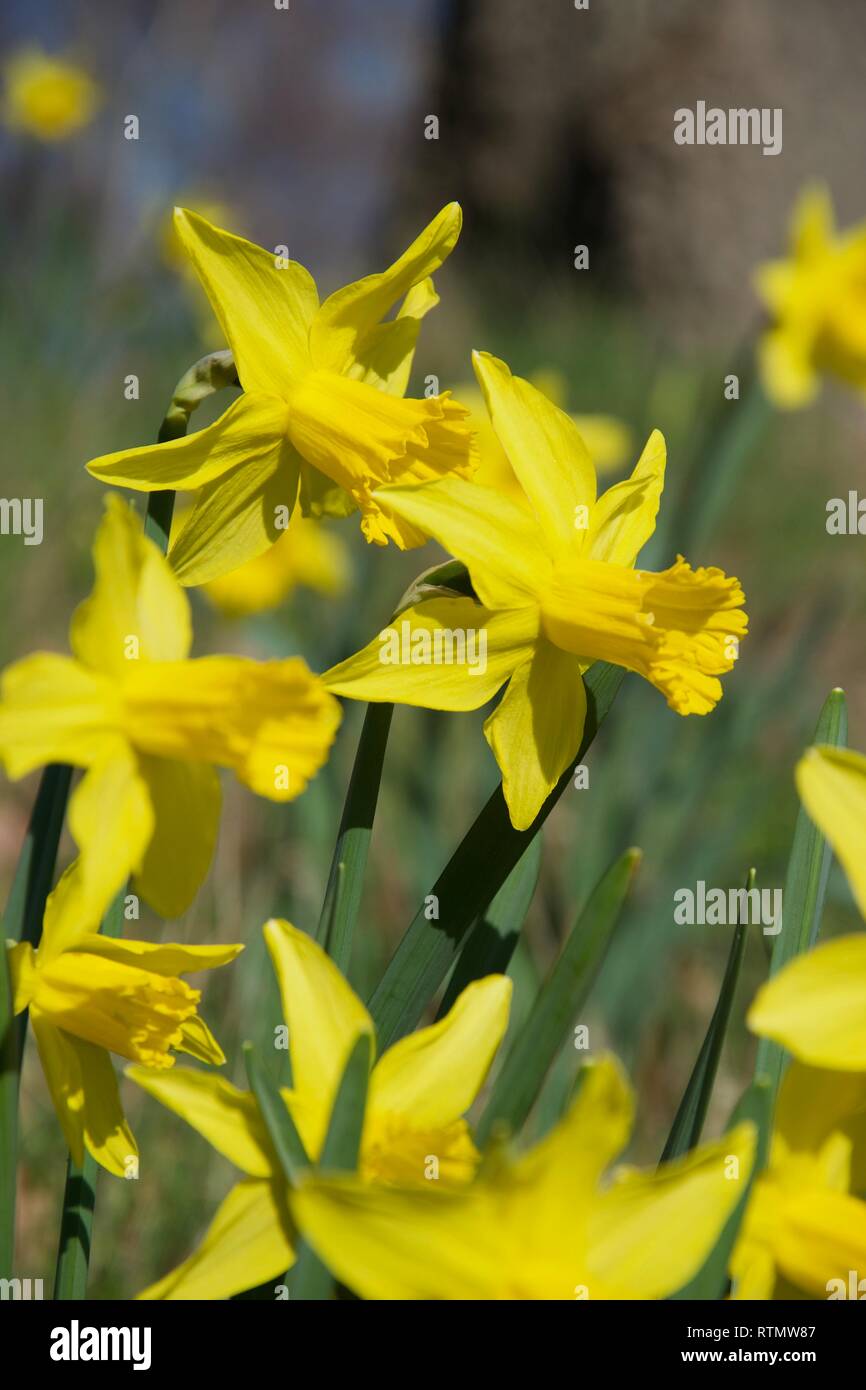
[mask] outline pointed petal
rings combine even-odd
[[[492,697],[519,664],[530,657],[538,630],[537,614],[530,607],[500,614],[479,606],[471,598],[431,599],[403,611],[395,621],[362,650],[326,672],[322,678],[329,691],[352,699],[387,700],[434,709],[463,710],[478,708]],[[467,659],[458,664],[453,655],[460,652],[460,634]],[[434,661],[438,641],[441,660]]]
[[[125,1074],[161,1103],[183,1119],[241,1171],[254,1178],[268,1178],[277,1171],[277,1161],[256,1103],[251,1093],[241,1091],[213,1072],[177,1066],[161,1071],[134,1065],[126,1068]]]
[[[205,762],[231,768],[239,779],[257,793],[282,802],[298,797],[325,761],[340,720],[340,706],[300,658],[258,663],[245,658],[214,656],[185,662],[143,664],[129,679],[124,691],[126,718],[137,747],[161,758]]]
[[[93,670],[124,677],[133,650],[137,659],[158,660],[180,660],[188,655],[192,635],[189,603],[156,546],[143,533],[139,516],[117,495],[106,497],[106,513],[96,535],[93,550],[96,578],[92,593],[74,612],[70,632],[70,647],[81,662]]]
[[[155,814],[154,828],[136,877],[135,888],[162,918],[178,917],[191,905],[210,868],[219,828],[221,804],[221,790],[218,772],[208,764],[170,760],[140,755],[139,764]]]
[[[608,489],[598,500],[590,515],[590,524],[587,540],[587,552],[591,558],[630,567],[634,565],[640,551],[654,531],[665,476],[666,448],[664,438],[658,430],[653,430],[630,478]]]
[[[79,947],[90,956],[98,956],[166,976],[176,976],[218,968],[231,962],[244,948],[242,943],[218,946],[150,942],[138,940],[91,935]]]
[[[284,1203],[275,1188],[268,1182],[252,1180],[238,1183],[221,1204],[200,1246],[185,1262],[138,1295],[139,1300],[222,1300],[271,1280],[276,1284],[295,1260],[293,1243]]]
[[[264,552],[282,536],[294,509],[297,496],[300,458],[287,439],[274,439],[273,448],[254,459],[249,460],[200,490],[192,514],[169,550],[169,563],[178,580],[185,586],[198,585],[227,573]]]
[[[435,272],[454,248],[460,232],[462,216],[459,204],[451,203],[440,212],[403,254],[384,272],[368,276],[337,291],[323,302],[314,319],[310,333],[310,349],[315,365],[340,372],[349,370],[360,354],[362,363],[364,346],[368,335],[397,301]]]
[[[751,1124],[742,1124],[715,1143],[699,1146],[683,1159],[646,1173],[628,1172],[601,1194],[590,1219],[589,1288],[592,1297],[593,1281],[598,1279],[607,1297],[654,1299],[674,1294],[693,1277],[713,1247],[726,1222],[742,1196],[754,1161],[755,1129]]]
[[[288,409],[285,402],[273,396],[260,394],[242,394],[213,424],[176,440],[119,451],[98,458],[87,464],[88,471],[103,482],[140,491],[175,489],[194,491],[223,476],[238,465],[261,463],[274,457],[281,447],[285,434]]]
[[[822,746],[809,749],[801,759],[796,770],[796,782],[801,799],[809,815],[829,841],[845,871],[861,914],[866,918],[866,757],[849,750]]]
[[[208,1065],[223,1066],[226,1060],[225,1055],[217,1040],[204,1020],[197,1014],[183,1021],[181,1026],[182,1040],[177,1046],[177,1050],[185,1053]]]
[[[439,301],[431,279],[426,279],[409,291],[394,319],[377,325],[356,343],[354,360],[349,370],[351,376],[390,394],[402,397],[406,391],[422,320]]]
[[[785,1202],[774,1234],[773,1251],[779,1269],[797,1287],[817,1298],[826,1299],[831,1281],[841,1279],[847,1284],[850,1270],[857,1271],[860,1280],[866,1267],[866,1202],[846,1193],[808,1188],[791,1194]]]
[[[747,1024],[752,1031],[779,1042],[801,1061],[813,1066],[849,1071],[866,1071],[866,933],[838,938],[794,959],[759,989],[747,1017]]]
[[[100,1165],[117,1176],[125,1177],[137,1159],[137,1147],[123,1112],[115,1073],[107,1051],[57,1029],[37,1008],[31,1011],[31,1020],[46,1078],[69,1150],[77,1164],[83,1163],[83,1144]]]
[[[120,734],[120,713],[116,692],[111,683],[71,658],[49,653],[37,653],[13,664],[3,674],[0,684],[0,754],[9,778],[18,779],[34,769],[53,761],[84,768],[124,746]]]
[[[512,824],[520,831],[528,827],[580,747],[586,715],[586,699],[579,658],[540,638],[529,660],[516,669],[499,704],[485,722],[484,732],[502,773],[504,795]]]
[[[506,1272],[513,1258],[507,1229],[497,1219],[496,1208],[484,1192],[475,1187],[460,1191],[405,1190],[367,1185],[353,1179],[308,1179],[289,1195],[290,1211],[302,1233],[335,1276],[362,1298],[381,1300],[451,1299],[479,1300],[509,1296]]]
[[[570,548],[574,543],[580,507],[592,508],[596,498],[596,475],[592,460],[573,420],[526,380],[513,376],[505,363],[487,353],[474,352],[472,357],[475,373],[484,393],[493,428],[552,548]]]
[[[439,1022],[403,1038],[385,1052],[372,1071],[369,1106],[372,1111],[404,1116],[413,1128],[445,1127],[467,1112],[480,1090],[507,1027],[512,991],[511,981],[503,975],[492,975],[476,981],[464,989],[447,1015]]]
[[[319,306],[315,283],[307,270],[294,260],[277,267],[277,255],[218,228],[190,210],[175,209],[174,226],[204,288],[233,353],[244,390],[280,395],[308,366],[308,331]]]
[[[518,608],[533,604],[551,573],[551,562],[542,545],[542,538],[534,518],[507,498],[461,478],[447,478],[417,487],[392,486],[377,490],[376,497],[402,517],[439,542],[452,555],[467,565],[481,602],[492,608]]]
[[[70,831],[80,851],[81,888],[84,902],[100,917],[131,873],[138,870],[154,831],[155,815],[147,784],[141,774],[137,759],[129,752],[96,764],[88,770],[70,798],[68,818]]]
[[[321,1140],[338,1086],[354,1043],[361,1035],[373,1036],[373,1024],[366,1009],[337,967],[312,938],[283,920],[272,919],[264,925],[264,936],[278,981],[289,1038],[293,1085],[302,1102],[315,1103],[321,1115]]]

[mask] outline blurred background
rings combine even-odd
[[[531,4],[524,0],[291,0],[287,10],[215,0],[113,4],[7,0],[0,21],[6,100],[0,146],[4,296],[0,335],[4,496],[44,498],[44,543],[0,536],[1,664],[39,648],[66,650],[69,615],[91,586],[90,546],[104,491],[82,468],[89,457],[154,438],[177,378],[202,352],[223,346],[215,320],[181,264],[166,221],[178,201],[311,267],[322,293],[389,263],[444,203],[458,198],[466,214],[462,241],[436,281],[443,302],[424,323],[411,391],[421,395],[427,374],[461,395],[473,346],[491,350],[523,375],[543,374],[569,410],[613,417],[631,440],[605,461],[607,483],[629,470],[652,426],[668,438],[669,479],[658,532],[641,563],[661,569],[681,550],[695,564],[718,564],[744,582],[751,629],[720,706],[708,719],[679,719],[652,688],[630,676],[590,754],[590,789],[567,793],[546,824],[540,882],[513,968],[521,1017],[599,874],[630,844],[645,852],[631,898],[586,1015],[593,1053],[612,1046],[623,1058],[641,1096],[632,1159],[656,1161],[712,1011],[730,939],[725,927],[675,927],[673,893],[683,886],[738,887],[753,864],[761,887],[782,887],[797,805],[791,772],[832,686],[848,691],[851,744],[866,749],[861,538],[826,536],[826,501],[859,486],[866,446],[866,409],[853,392],[828,385],[815,408],[774,415],[753,380],[753,349],[762,314],[751,284],[755,265],[784,251],[792,203],[805,182],[827,181],[842,225],[866,217],[862,65],[866,12],[857,0],[836,0],[831,24],[780,0],[685,0]],[[169,930],[175,940],[247,940],[240,963],[208,980],[203,1007],[230,1058],[226,1074],[244,1086],[240,1040],[269,1041],[280,1013],[259,927],[272,914],[314,930],[363,713],[349,706],[333,757],[307,794],[289,807],[273,807],[229,781],[216,864],[194,908]],[[353,965],[353,983],[366,997],[432,882],[498,780],[477,715],[396,710]],[[213,596],[195,592],[196,654],[221,651],[273,657],[298,652],[321,671],[376,635],[413,577],[440,557],[432,545],[408,554],[367,549],[353,520],[332,525],[267,611],[228,615]],[[129,1297],[191,1251],[230,1184],[229,1166],[183,1124],[127,1084],[123,1092],[143,1157],[137,1184],[100,1179],[91,1289],[95,1296]],[[18,1270],[51,1280],[66,1156],[32,1047],[24,1071]],[[768,159],[756,147],[688,148],[673,143],[673,111],[694,104],[783,108],[784,152]],[[74,65],[91,83],[68,130],[28,128],[10,107],[17,61],[32,48]],[[765,938],[753,936],[708,1126],[721,1127],[749,1074],[753,1050],[741,1018],[766,965]],[[7,892],[35,791],[36,779],[0,786],[0,889]],[[582,1057],[566,1048],[531,1121],[538,1134],[556,1117]],[[825,931],[852,929],[860,920],[835,869]],[[740,374],[740,400],[724,400],[724,375]],[[226,407],[225,395],[203,408],[197,427]],[[577,244],[589,247],[589,269],[573,268]],[[154,937],[161,926],[144,912],[139,934]],[[138,400],[124,397],[129,375],[139,378]],[[129,116],[138,117],[139,139],[124,139]]]

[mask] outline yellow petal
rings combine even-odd
[[[291,525],[265,553],[207,584],[206,595],[225,616],[236,617],[267,611],[277,606],[301,585],[330,597],[337,597],[345,591],[351,574],[349,553],[341,538],[316,521],[295,514]]]
[[[106,514],[98,530],[93,549],[96,577],[92,595],[75,610],[70,631],[70,646],[83,665],[113,675],[125,676],[130,658],[153,660],[180,660],[187,656],[192,637],[189,604],[155,544],[143,535],[141,520],[122,499],[115,495],[106,498]]]
[[[129,1066],[125,1074],[139,1086],[184,1120],[232,1163],[251,1178],[267,1178],[278,1171],[278,1164],[257,1105],[251,1093],[243,1092],[213,1072],[181,1067],[159,1072],[140,1066]]]
[[[186,1261],[138,1295],[139,1300],[222,1300],[272,1280],[276,1285],[283,1282],[281,1277],[294,1262],[293,1242],[284,1202],[277,1188],[267,1182],[252,1180],[238,1183],[221,1204],[201,1244]]]
[[[356,341],[353,360],[347,370],[347,374],[390,394],[402,396],[406,391],[422,319],[440,301],[429,278],[411,288],[394,319],[377,325]]]
[[[302,1101],[315,1104],[320,1120],[319,1145],[323,1140],[326,1126],[339,1083],[354,1044],[363,1035],[373,1037],[373,1025],[368,1012],[337,967],[311,937],[282,920],[272,919],[264,925],[264,935],[279,985],[285,1021],[288,1027],[293,1086]]]
[[[599,1197],[590,1221],[589,1264],[591,1297],[594,1280],[599,1280],[608,1297],[651,1299],[664,1298],[682,1288],[701,1267],[746,1188],[754,1159],[755,1131],[751,1124],[742,1124],[715,1143],[700,1146],[684,1158],[647,1173],[627,1172]]]
[[[168,489],[195,490],[223,476],[238,465],[260,465],[276,459],[286,436],[287,404],[273,395],[241,394],[213,424],[176,440],[119,451],[100,457],[87,464],[88,471],[103,482],[140,491]]]
[[[177,1045],[177,1050],[192,1056],[208,1065],[222,1066],[226,1062],[225,1054],[207,1024],[198,1014],[181,1024],[182,1040]]]
[[[150,942],[139,940],[107,937],[95,935],[79,948],[88,954],[167,976],[177,976],[221,967],[235,959],[244,948],[241,943],[218,946]]]
[[[97,917],[102,915],[131,873],[139,869],[154,831],[155,817],[148,786],[133,755],[125,752],[90,767],[70,798],[68,817],[70,831],[80,851],[81,890],[84,901]]]
[[[664,437],[654,429],[629,479],[610,488],[601,496],[591,514],[586,546],[588,557],[629,567],[633,566],[641,549],[653,533],[664,483],[666,452]]]
[[[776,1228],[773,1249],[778,1267],[791,1282],[814,1297],[827,1298],[830,1280],[843,1280],[847,1293],[850,1270],[858,1271],[858,1278],[863,1278],[866,1267],[866,1203],[846,1193],[805,1189],[788,1198],[784,1205],[782,1219]]]
[[[336,483],[350,495],[362,513],[362,528],[368,540],[383,544],[390,538],[402,545],[422,543],[424,536],[405,538],[400,527],[389,523],[387,499],[373,495],[381,484],[397,481],[418,481],[453,473],[467,476],[475,466],[474,442],[466,421],[469,413],[446,393],[423,399],[400,399],[363,382],[322,370],[308,374],[291,394],[288,424],[289,438],[303,459]]]
[[[512,991],[511,981],[503,975],[492,975],[474,982],[464,989],[446,1016],[437,1023],[406,1036],[385,1052],[376,1065],[370,1080],[369,1110],[404,1116],[414,1128],[445,1126],[466,1113],[478,1094],[507,1027]]]
[[[362,1298],[380,1300],[455,1299],[478,1300],[509,1296],[506,1272],[512,1255],[507,1228],[496,1221],[496,1210],[486,1193],[474,1187],[461,1191],[400,1190],[363,1184],[356,1179],[308,1179],[289,1194],[289,1207],[298,1229],[337,1278]]]
[[[0,686],[0,752],[8,777],[16,779],[49,762],[61,762],[84,768],[123,747],[120,731],[120,708],[117,693],[109,681],[70,658],[47,653],[37,653],[14,664],[4,672]]]
[[[540,637],[531,657],[516,669],[499,704],[484,724],[484,732],[502,773],[504,795],[512,824],[518,829],[525,829],[533,822],[544,801],[579,750],[585,721],[586,697],[578,658]]]
[[[339,723],[340,707],[300,658],[263,662],[233,657],[208,657],[181,663],[143,663],[130,676],[124,689],[127,726],[139,749],[163,758],[202,761],[228,767],[252,790],[279,802],[298,796],[325,761]]]
[[[137,1146],[125,1118],[120,1101],[116,1077],[108,1054],[100,1048],[69,1035],[51,1023],[39,1009],[32,1008],[30,1017],[44,1071],[67,1145],[75,1162],[82,1165],[84,1145],[99,1164],[115,1175],[125,1177],[137,1162]]]
[[[438,214],[409,247],[386,271],[368,276],[337,291],[324,301],[315,316],[310,332],[310,348],[315,365],[337,372],[349,370],[358,356],[363,360],[364,346],[369,334],[397,301],[435,272],[450,253],[458,240],[463,216],[458,204],[450,203]]]
[[[214,226],[192,211],[175,209],[175,227],[180,240],[191,259],[234,356],[243,390],[279,395],[309,366],[308,339],[310,325],[318,308],[318,297],[313,279],[304,267]]]
[[[97,932],[108,903],[101,903],[85,892],[80,858],[73,861],[65,870],[54,889],[47,898],[39,947],[39,959],[42,964],[72,947],[83,937]]]
[[[464,710],[477,708],[490,699],[519,664],[530,657],[537,635],[537,614],[531,607],[497,614],[466,598],[428,600],[404,611],[366,647],[325,673],[321,680],[331,692],[354,699],[387,700],[429,708]]]
[[[461,478],[447,478],[442,481],[412,488],[390,487],[381,491],[381,497],[396,513],[438,541],[448,552],[467,566],[482,604],[492,608],[518,608],[537,603],[537,595],[551,575],[552,568],[537,525],[532,516],[509,499]]]
[[[220,822],[221,794],[219,776],[214,768],[204,763],[175,761],[140,755],[139,768],[155,813],[154,829],[137,872],[134,888],[163,919],[179,916],[191,905],[210,868]]]
[[[747,627],[743,592],[738,581],[713,568],[693,570],[682,558],[660,575],[577,556],[562,561],[541,599],[544,629],[551,641],[585,660],[605,660],[638,673],[662,691],[671,707],[681,714],[707,714],[721,698],[722,688],[717,676],[732,669]]]
[[[200,489],[191,516],[169,550],[169,564],[180,583],[187,586],[205,583],[232,570],[263,553],[283,535],[294,510],[297,495],[300,459],[287,438],[275,436],[271,448],[237,466],[227,474]]]
[[[794,959],[759,989],[747,1017],[749,1029],[780,1043],[796,1057],[809,1065],[848,1071],[866,1070],[866,933],[838,938]]]
[[[844,869],[861,913],[866,918],[866,759],[861,754],[844,749],[822,746],[809,749],[797,765],[796,780],[801,799],[809,815],[828,840]]]
[[[782,409],[796,409],[809,404],[817,396],[820,382],[811,357],[812,342],[788,327],[782,326],[767,331],[760,340],[757,351],[758,363],[765,391],[773,404]]]
[[[527,381],[513,376],[505,363],[487,353],[474,352],[473,365],[484,394],[495,432],[552,548],[573,545],[576,525],[582,519],[578,508],[591,508],[596,499],[596,476],[591,457],[572,419]]]
[[[821,1156],[830,1137],[842,1133],[851,1141],[850,1164],[850,1186],[853,1191],[866,1191],[866,1071],[854,1072],[811,1067],[796,1061],[787,1068],[781,1089],[775,1117],[774,1139],[782,1142],[788,1153],[805,1153]]]

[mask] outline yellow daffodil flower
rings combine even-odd
[[[134,871],[137,891],[164,917],[176,916],[189,906],[209,867],[219,822],[220,790],[216,767],[228,767],[252,790],[277,802],[295,798],[325,761],[339,721],[339,705],[299,658],[261,663],[226,655],[190,660],[191,624],[188,600],[157,547],[145,537],[131,509],[116,496],[111,498],[94,544],[96,580],[92,594],[76,611],[69,631],[73,657],[39,652],[9,667],[0,685],[0,754],[9,777],[18,778],[51,761],[87,769],[70,802],[69,826],[81,854],[82,890],[91,902],[107,902]]]
[[[808,1067],[795,1062],[786,1074],[779,1099],[768,1167],[755,1181],[731,1261],[734,1298],[746,1300],[841,1296],[847,1297],[850,1270],[866,1280],[866,1203],[854,1194],[866,1192],[866,1076]]]
[[[470,1179],[478,1159],[464,1116],[478,1093],[507,1026],[512,983],[504,976],[493,975],[469,985],[443,1020],[400,1040],[376,1061],[370,1078],[359,1165],[362,1182],[424,1184],[433,1163],[439,1180],[449,1186]],[[285,1181],[253,1096],[206,1072],[183,1069],[159,1074],[136,1067],[127,1070],[132,1079],[194,1127],[246,1175],[223,1202],[199,1249],[185,1263],[140,1295],[145,1298],[221,1299],[282,1275],[294,1260],[294,1232],[287,1210]],[[360,1036],[375,1036],[371,1018],[338,969],[313,940],[284,921],[271,920],[263,930],[277,975],[286,1019],[293,1086],[282,1093],[309,1156],[314,1162],[321,1152],[334,1099],[351,1050]]]
[[[78,1165],[82,1163],[84,1146],[111,1174],[136,1177],[137,1149],[121,1104],[110,1052],[164,1072],[175,1064],[171,1049],[185,1052],[205,1062],[221,1065],[226,1058],[197,1009],[201,995],[179,976],[228,964],[243,948],[240,944],[212,947],[111,939],[97,934],[98,923],[82,912],[78,860],[67,871],[47,901],[42,938],[37,950],[28,943],[9,944],[8,953],[15,1014],[28,1009],[45,1076],[70,1153]]]
[[[717,1142],[696,1148],[685,1158],[651,1171],[621,1170],[603,1187],[602,1175],[627,1143],[633,1120],[633,1095],[617,1064],[608,1057],[591,1066],[565,1118],[544,1140],[516,1161],[490,1160],[473,1184],[454,1190],[366,1187],[355,1178],[312,1174],[290,1196],[290,1208],[299,1230],[338,1279],[366,1299],[493,1300],[660,1299],[679,1290],[699,1269],[740,1197],[753,1163],[754,1128],[744,1123]]]
[[[91,473],[106,482],[139,490],[181,489],[199,492],[194,514],[170,552],[171,565],[184,585],[200,584],[233,570],[271,546],[292,515],[299,494],[303,515],[344,515],[359,507],[363,532],[370,541],[408,546],[422,544],[425,534],[392,515],[372,494],[382,482],[417,482],[452,473],[468,476],[475,464],[475,448],[464,409],[445,394],[421,400],[403,399],[422,318],[438,302],[430,277],[455,246],[462,222],[458,204],[449,204],[389,269],[340,289],[320,304],[314,280],[304,267],[217,228],[190,211],[175,211],[177,233],[195,268],[233,352],[243,393],[213,425],[178,440],[103,456],[87,465]],[[384,315],[400,300],[397,317],[383,322]]]
[[[794,212],[789,258],[765,263],[756,272],[756,287],[770,314],[771,322],[759,345],[759,363],[765,388],[770,399],[781,408],[797,408],[810,402],[817,394],[822,376],[833,376],[861,390],[866,389],[866,222],[840,234],[835,231],[832,204],[827,190],[812,187],[804,192]]]
[[[267,611],[278,606],[292,594],[297,587],[304,587],[330,598],[338,598],[348,586],[351,570],[348,550],[341,538],[319,521],[299,516],[269,549],[240,567],[203,585],[203,591],[216,608],[227,617],[238,618]],[[186,518],[181,514],[178,533]]]
[[[522,506],[526,506],[526,496],[493,427],[484,402],[483,394],[475,384],[457,387],[456,398],[470,410],[469,426],[474,430],[478,444],[479,464],[473,480],[479,484],[496,490]],[[599,476],[612,472],[624,465],[632,449],[632,433],[624,423],[611,416],[599,414],[571,414],[571,418],[586,447]],[[562,375],[552,370],[535,372],[529,379],[531,384],[557,406],[565,410],[566,386]]]
[[[866,1071],[866,932],[839,937],[795,958],[758,991],[747,1019],[749,1028],[782,1044],[793,1056],[812,1066],[849,1071]],[[819,745],[808,750],[796,768],[796,780],[802,803],[837,855],[845,871],[861,913],[866,917],[866,757],[850,750]]]
[[[37,48],[27,48],[12,55],[5,63],[5,89],[3,103],[3,113],[6,124],[12,128],[24,131],[46,142],[58,142],[69,138],[91,121],[100,102],[100,89],[86,72],[73,63],[49,56]]]
[[[579,749],[587,710],[582,673],[593,660],[604,660],[637,672],[657,687],[679,714],[707,714],[722,696],[718,675],[731,669],[747,626],[741,586],[718,569],[692,569],[682,557],[660,574],[634,569],[636,557],[654,529],[664,475],[665,445],[659,432],[653,432],[630,478],[608,489],[597,501],[595,468],[572,420],[498,359],[477,352],[473,358],[495,431],[526,496],[526,506],[463,479],[445,479],[433,485],[383,490],[393,511],[426,530],[468,568],[477,598],[435,597],[408,608],[376,640],[323,676],[330,691],[356,699],[399,702],[447,710],[478,709],[508,681],[504,696],[485,724],[485,734],[502,772],[504,794],[514,826],[526,829]]]

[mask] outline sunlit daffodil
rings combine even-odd
[[[349,552],[341,537],[319,520],[296,517],[271,548],[238,568],[209,582],[202,588],[209,600],[227,617],[241,617],[268,611],[278,606],[292,595],[296,588],[303,587],[329,598],[337,598],[345,591],[351,572]]]
[[[492,488],[522,505],[526,506],[526,496],[493,427],[480,389],[475,384],[459,386],[455,392],[456,398],[470,410],[470,426],[475,431],[479,454],[479,465],[473,480],[484,486]],[[610,473],[624,465],[632,450],[632,433],[624,423],[611,416],[599,414],[586,415],[572,414],[571,418],[586,447],[598,475]],[[558,407],[565,409],[566,388],[564,380],[558,372],[546,370],[533,373],[529,382]]]
[[[139,519],[118,497],[112,497],[94,543],[96,581],[91,595],[75,612],[70,631],[72,657],[38,652],[7,669],[0,686],[0,756],[10,777],[19,778],[45,764],[59,761],[86,770],[69,803],[69,828],[81,852],[82,891],[91,902],[107,902],[134,871],[137,890],[162,916],[176,916],[189,905],[209,868],[219,822],[220,788],[216,768],[227,767],[254,792],[280,802],[297,796],[326,759],[340,716],[339,706],[300,658],[262,662],[224,655],[190,660],[191,624],[188,599],[156,546],[143,535]]]
[[[759,990],[746,1020],[753,1031],[781,1043],[795,1057],[811,1066],[866,1073],[866,932],[841,936],[795,958]],[[800,797],[811,818],[829,841],[845,870],[860,911],[866,917],[866,759],[861,754],[827,745],[810,748],[798,764],[796,775]]]
[[[596,474],[573,420],[492,356],[476,353],[473,360],[496,433],[525,495],[525,506],[472,482],[450,478],[429,486],[383,491],[394,511],[425,530],[468,568],[477,598],[430,598],[400,613],[397,626],[409,635],[396,662],[380,637],[324,675],[329,690],[353,699],[398,702],[448,710],[478,709],[508,681],[504,696],[485,724],[485,734],[502,772],[504,793],[513,825],[526,829],[579,749],[587,710],[582,672],[597,659],[637,672],[657,687],[678,714],[707,714],[722,696],[719,675],[732,669],[747,623],[741,586],[718,569],[692,569],[682,557],[661,574],[634,569],[637,554],[653,532],[664,478],[665,445],[659,432],[653,432],[631,476],[596,498]],[[422,637],[430,644],[454,633],[473,635],[473,653],[483,644],[484,661],[426,660]]]
[[[185,1052],[205,1062],[221,1066],[226,1058],[197,1009],[201,995],[180,976],[228,964],[243,948],[240,944],[212,947],[113,939],[97,934],[98,923],[82,912],[79,861],[75,861],[48,899],[41,942],[36,950],[28,943],[9,944],[8,953],[15,1014],[28,1010],[46,1079],[70,1153],[80,1166],[85,1147],[104,1168],[119,1176],[136,1177],[137,1148],[122,1108],[110,1052],[163,1073],[174,1065],[173,1050]]]
[[[423,543],[424,532],[392,514],[373,494],[385,482],[419,482],[449,474],[469,476],[477,460],[465,409],[445,394],[423,399],[404,398],[421,320],[438,301],[430,278],[454,248],[461,227],[460,208],[450,203],[388,270],[344,287],[320,303],[313,278],[303,266],[217,228],[191,211],[175,211],[177,233],[202,282],[234,356],[243,393],[213,425],[180,439],[108,455],[88,464],[91,473],[106,482],[139,490],[181,489],[200,492],[193,515],[169,554],[172,566],[183,584],[201,584],[233,569],[264,551],[283,530],[299,499],[304,515],[343,515],[360,508],[362,530],[369,541],[411,546]],[[384,317],[399,302],[396,318]]]
[[[866,1203],[857,1195],[866,1192],[866,1076],[808,1067],[794,1061],[786,1075],[778,1104],[768,1167],[755,1181],[730,1265],[735,1299],[782,1299],[794,1297],[851,1298],[849,1285],[850,1271],[858,1271],[865,1283],[853,1297],[866,1296]]]
[[[469,985],[442,1020],[401,1040],[376,1059],[370,1078],[359,1163],[360,1182],[429,1186],[431,1156],[437,1164],[437,1185],[452,1186],[472,1178],[478,1159],[464,1116],[480,1090],[507,1025],[512,983],[496,974]],[[223,1202],[199,1249],[183,1264],[140,1296],[147,1298],[222,1298],[280,1276],[294,1261],[295,1235],[286,1204],[286,1185],[253,1097],[208,1072],[186,1068],[159,1074],[136,1067],[127,1074],[196,1129],[246,1175]],[[314,1162],[321,1152],[334,1099],[349,1055],[360,1036],[375,1036],[371,1017],[338,969],[313,940],[286,922],[273,920],[264,927],[266,941],[278,978],[287,1028],[293,1087],[281,1092],[309,1156]]]
[[[493,1300],[660,1299],[677,1291],[698,1271],[742,1193],[753,1163],[754,1129],[743,1124],[719,1141],[693,1150],[685,1159],[650,1170],[620,1169],[606,1185],[602,1178],[629,1138],[634,1113],[630,1088],[613,1059],[588,1066],[586,1076],[566,1116],[546,1138],[515,1162],[499,1157],[483,1167],[474,1183],[457,1190],[370,1187],[351,1177],[311,1176],[290,1195],[290,1208],[300,1231],[337,1278],[366,1299]]]
[[[825,188],[810,188],[801,196],[793,216],[789,258],[763,264],[756,273],[756,287],[769,312],[771,321],[759,347],[759,362],[766,391],[777,407],[796,408],[809,403],[818,393],[822,377],[832,376],[861,390],[866,390],[866,222],[843,233],[835,230],[832,203]]]
[[[49,143],[63,141],[76,133],[91,121],[100,103],[99,87],[84,70],[71,62],[50,56],[35,48],[27,48],[13,55],[4,64],[5,88],[3,98],[3,116],[7,125]]]

